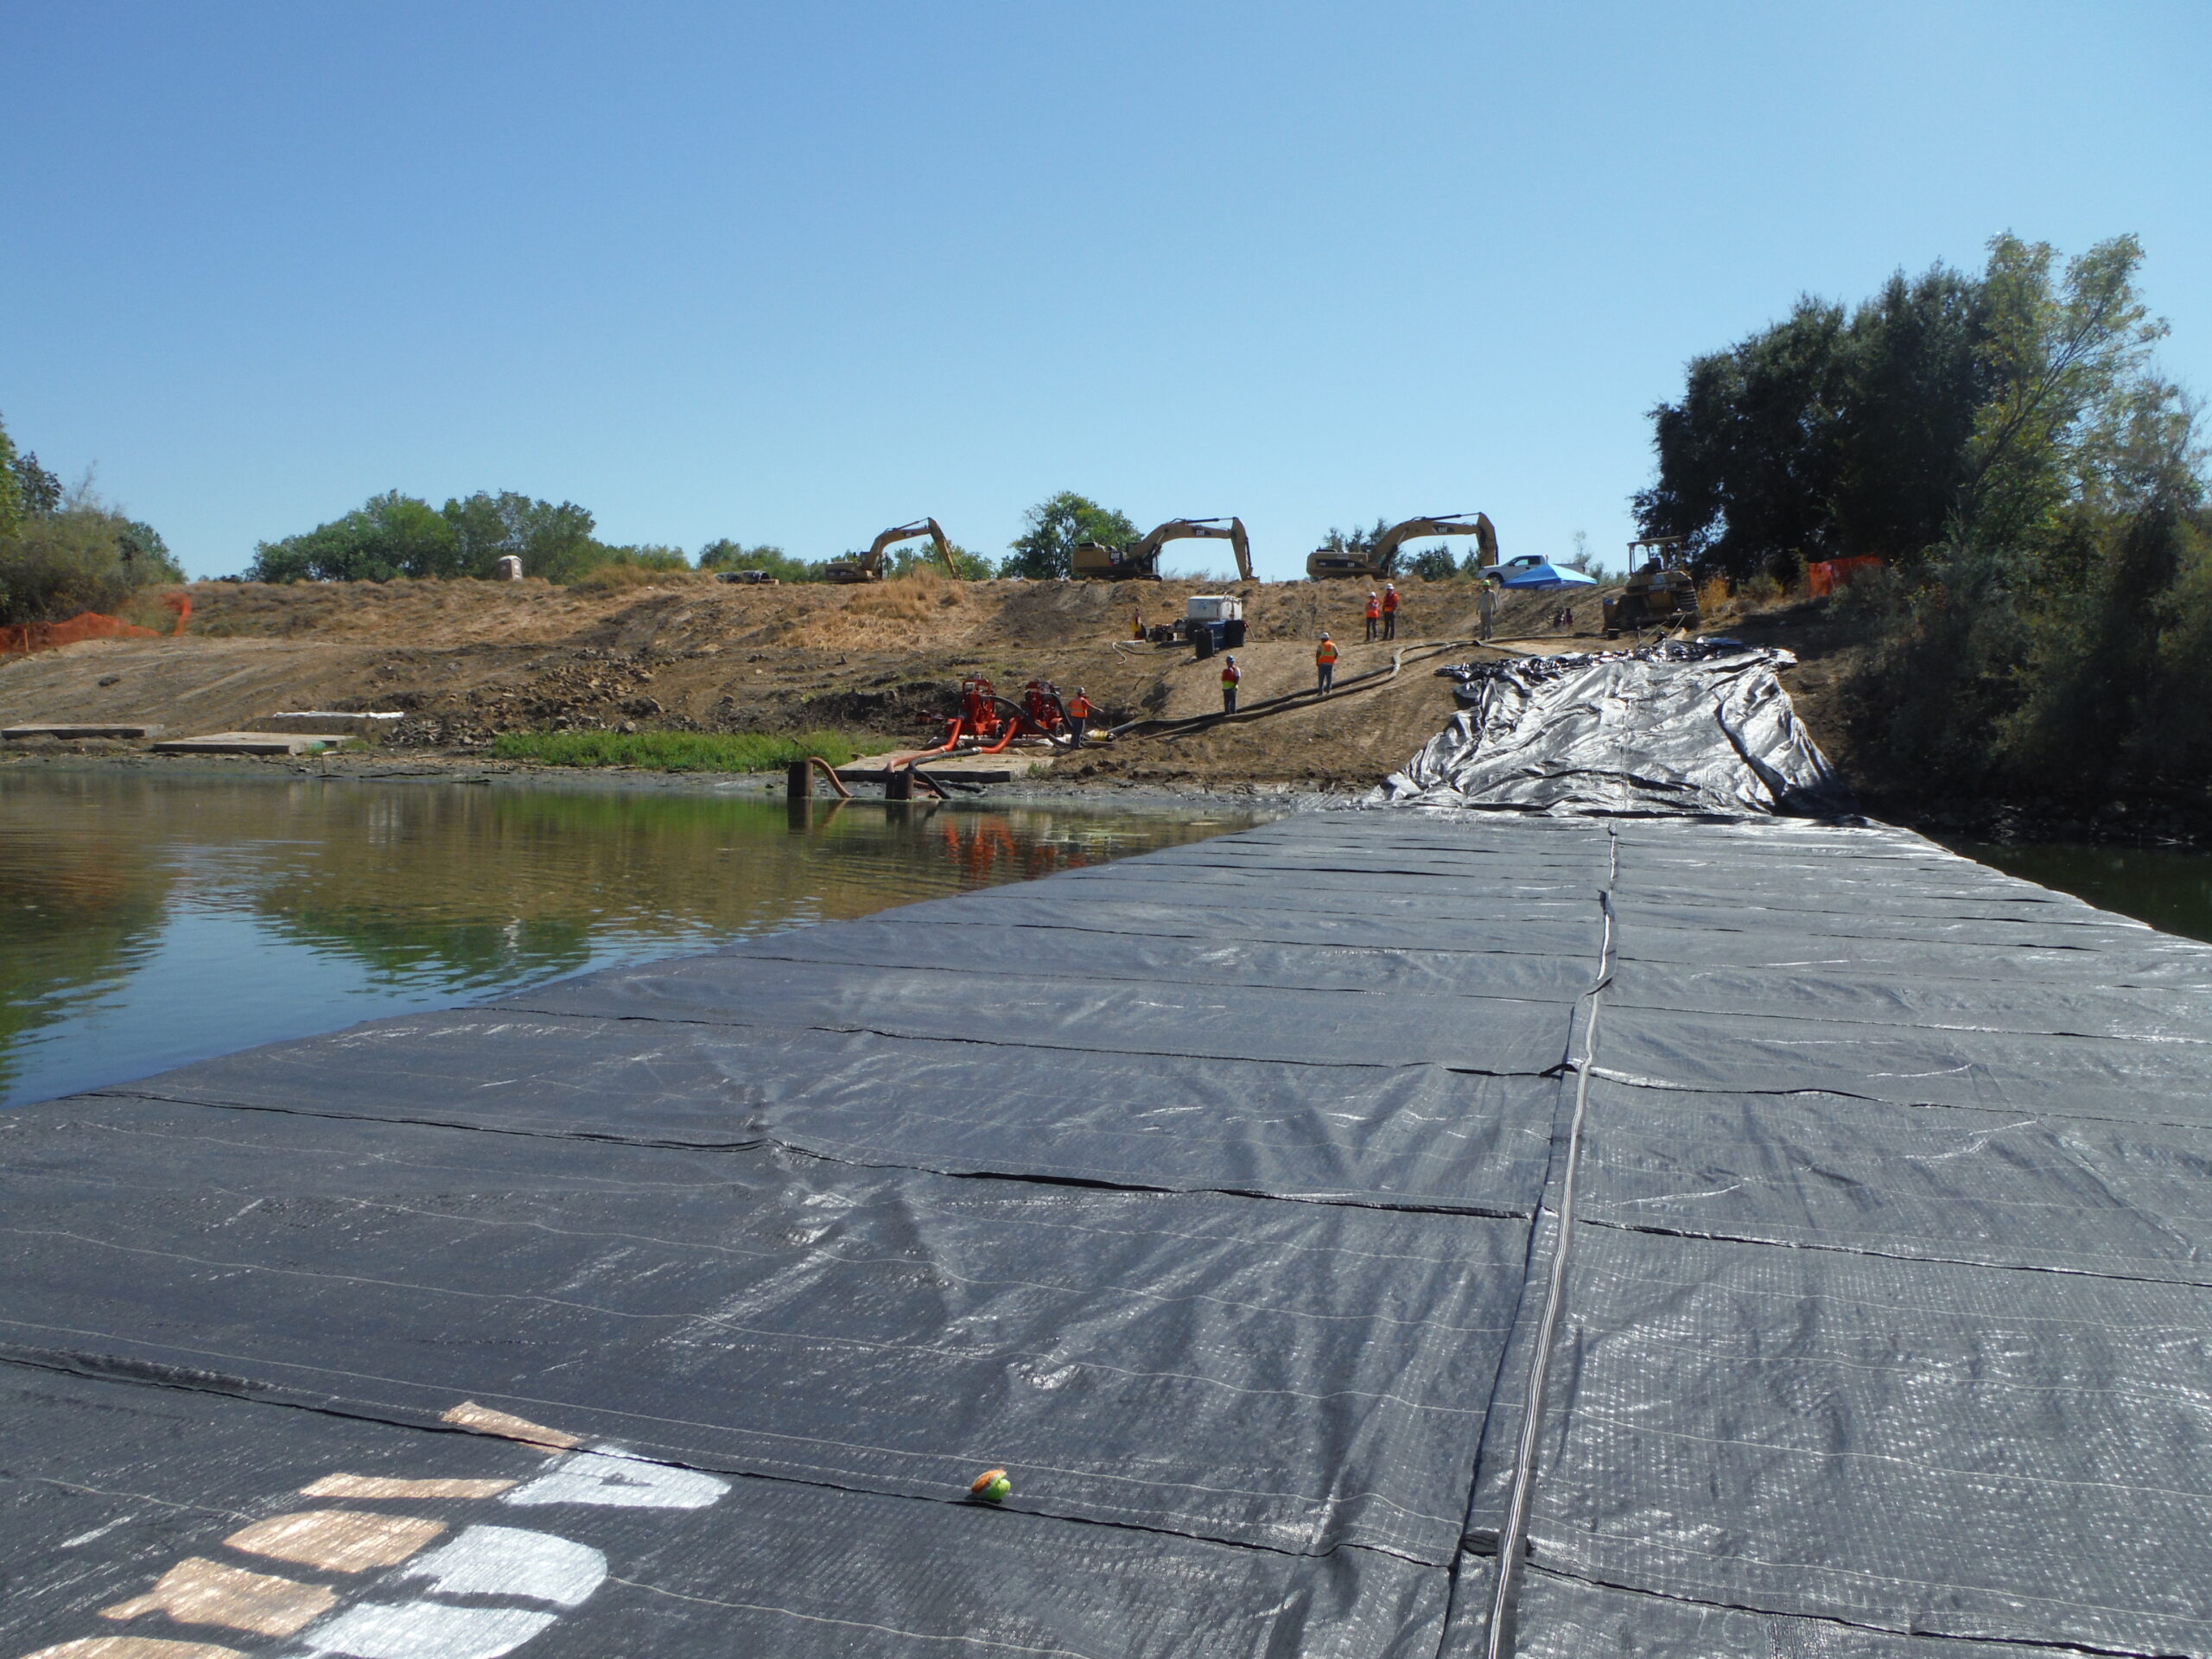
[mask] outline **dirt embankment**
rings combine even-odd
[[[1249,636],[1239,656],[1244,703],[1312,684],[1313,641],[1326,626],[1343,650],[1339,681],[1389,664],[1391,646],[1363,642],[1364,588],[1351,583],[952,582],[928,575],[864,587],[737,587],[690,575],[596,594],[533,582],[194,586],[193,632],[177,639],[91,642],[0,664],[0,722],[153,721],[180,734],[252,727],[262,717],[291,710],[397,710],[406,715],[390,741],[418,751],[475,752],[500,730],[583,728],[796,731],[830,726],[905,741],[931,736],[954,705],[961,677],[980,671],[1010,694],[1033,676],[1085,690],[1109,721],[1217,710],[1219,664],[1129,641],[1135,614],[1166,622],[1198,591],[1235,591],[1246,598]],[[1363,788],[1403,763],[1454,711],[1437,665],[1479,652],[1424,648],[1474,635],[1476,594],[1466,583],[1406,581],[1398,642],[1413,658],[1393,681],[1267,719],[1093,751],[1061,764],[1057,777],[1098,782]],[[1598,594],[1508,595],[1498,610],[1497,651],[1596,649]],[[1733,630],[1801,649],[1808,661],[1789,677],[1808,721],[1825,744],[1834,643],[1785,617]],[[1550,616],[1571,604],[1575,626],[1553,627]]]

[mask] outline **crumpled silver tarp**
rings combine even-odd
[[[1402,770],[1370,792],[1364,804],[1636,814],[1688,812],[1719,816],[1835,816],[1852,810],[1851,796],[1796,717],[1775,670],[1796,662],[1790,652],[1722,639],[1633,650],[1458,664],[1438,671],[1459,682],[1456,695],[1464,709]]]

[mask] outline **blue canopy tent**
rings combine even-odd
[[[1597,585],[1596,578],[1574,569],[1557,568],[1547,560],[1533,556],[1522,556],[1499,568],[1501,587],[1516,589],[1541,589]]]

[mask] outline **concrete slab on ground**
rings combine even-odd
[[[87,723],[29,723],[0,728],[0,741],[22,741],[45,738],[63,741],[93,739],[138,740],[156,736],[165,728],[161,724],[91,722]]]
[[[172,753],[280,755],[316,753],[349,741],[349,733],[296,734],[278,732],[233,731],[160,741],[153,746],[156,753]]]
[[[259,716],[257,729],[268,732],[289,734],[299,733],[319,735],[338,733],[365,737],[390,732],[404,716],[399,712],[353,712],[309,710],[282,712]]]
[[[875,756],[836,770],[839,779],[847,784],[887,784],[892,772],[916,762],[924,772],[963,782],[981,784],[1013,782],[1047,772],[1056,757],[1051,754],[1008,753],[999,755],[963,754],[931,758],[928,751],[902,751]]]

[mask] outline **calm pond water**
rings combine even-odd
[[[1948,841],[1953,850],[2024,879],[2077,895],[2097,906],[2136,918],[2167,931],[2212,942],[2212,853],[2077,844],[2005,845]]]
[[[1252,820],[1232,813],[1043,807],[812,806],[794,818],[784,800],[673,791],[292,779],[185,779],[19,769],[0,775],[0,1105],[132,1078],[265,1041],[334,1029],[361,1020],[469,1001],[600,966],[710,948],[720,942],[1090,864],[1239,829]]]

